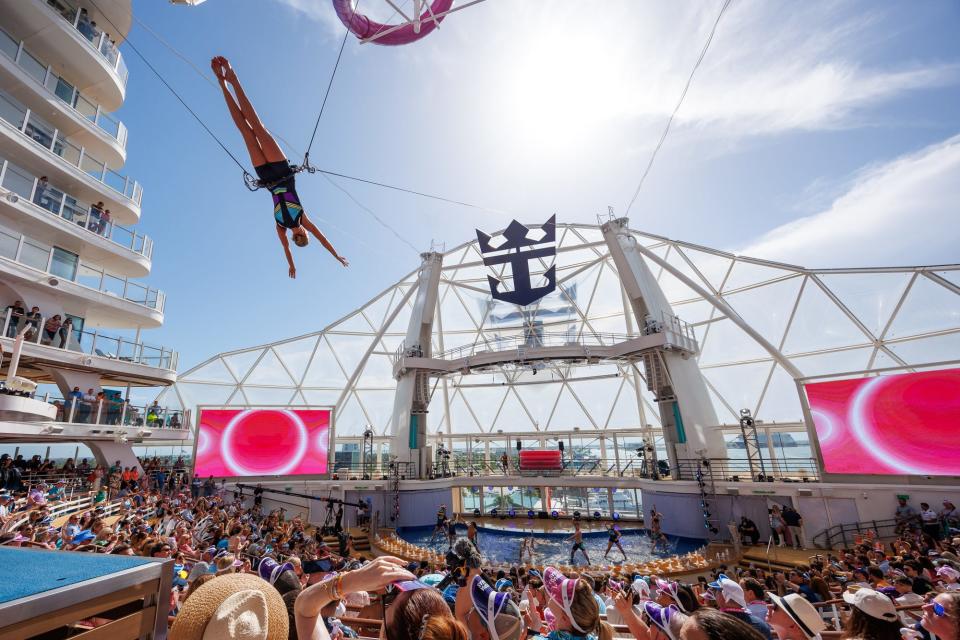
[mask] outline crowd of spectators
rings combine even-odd
[[[170,559],[173,585],[170,597],[171,638],[210,637],[340,639],[359,635],[372,616],[385,640],[523,640],[530,635],[555,640],[610,640],[615,636],[648,640],[811,640],[828,635],[859,640],[895,640],[907,636],[960,640],[960,537],[935,536],[920,518],[887,544],[868,531],[849,549],[811,556],[808,563],[786,572],[749,565],[726,566],[690,582],[622,573],[565,573],[553,567],[489,567],[471,542],[457,540],[443,563],[411,562],[391,557],[372,558],[356,553],[339,517],[327,530],[311,526],[299,516],[290,518],[284,509],[264,509],[262,491],[244,497],[211,478],[188,478],[181,465],[165,466],[157,459],[144,461],[143,469],[69,464],[69,468],[89,475],[95,506],[54,523],[50,507],[64,498],[63,482],[19,488],[0,494],[0,523],[20,523],[0,536],[0,544]],[[37,457],[25,462],[4,457],[0,469],[44,466]],[[828,632],[838,611],[842,632]],[[363,611],[364,618],[348,616]]]

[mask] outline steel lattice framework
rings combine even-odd
[[[653,260],[648,262],[677,315],[694,326],[701,349],[699,363],[722,423],[735,426],[744,407],[766,423],[803,424],[796,384],[784,367],[794,366],[804,377],[943,367],[960,361],[960,266],[812,269],[746,257],[633,230],[635,240],[709,294],[706,298]],[[161,393],[160,402],[192,410],[197,406],[336,405],[337,436],[360,437],[369,423],[382,436],[388,428],[396,385],[391,370],[407,329],[417,272],[412,272],[354,312],[314,333],[217,355],[181,375],[177,384]],[[475,240],[445,252],[433,342],[434,354],[477,343],[490,346],[544,332],[604,342],[606,334],[637,334],[615,268],[597,225],[558,225],[557,291],[526,309],[492,302],[486,278],[490,274],[510,284],[510,276],[484,266]],[[602,363],[589,365],[549,364],[542,366],[508,366],[470,375],[454,375],[434,381],[429,423],[431,433],[456,434],[566,430],[596,431],[660,426],[655,404],[636,365]],[[780,353],[774,356],[720,311],[708,298],[722,299]]]

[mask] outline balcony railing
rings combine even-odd
[[[148,345],[127,338],[112,336],[100,332],[66,328],[61,323],[56,329],[47,326],[47,322],[51,316],[40,316],[36,318],[28,318],[24,315],[14,314],[12,308],[8,307],[3,314],[2,328],[0,334],[13,339],[28,323],[32,326],[25,336],[25,343],[42,345],[63,349],[75,353],[82,353],[107,359],[171,370],[175,370],[177,366],[178,353],[170,349]]]
[[[76,225],[85,230],[109,240],[117,245],[150,259],[152,255],[153,243],[152,239],[129,228],[114,223],[98,209],[75,198],[8,161],[0,158],[0,187],[18,195],[34,206]]]
[[[187,429],[189,426],[182,410],[149,404],[134,405],[121,399],[99,398],[64,398],[47,394],[41,399],[57,407],[56,422],[110,426],[129,426],[151,428]]]
[[[162,313],[165,300],[164,293],[126,278],[109,274],[99,267],[83,263],[76,255],[58,247],[52,247],[23,235],[0,228],[0,257],[74,283],[93,290],[102,292]]]
[[[110,35],[98,27],[95,22],[90,19],[86,9],[73,7],[72,3],[61,0],[46,0],[46,4],[52,8],[60,17],[76,29],[92,47],[118,75],[122,86],[126,86],[128,75],[128,70],[122,55]]]
[[[139,183],[108,168],[106,164],[89,155],[84,147],[78,146],[71,142],[58,130],[48,125],[33,114],[30,109],[22,109],[8,98],[5,94],[0,93],[0,119],[7,126],[14,129],[64,162],[77,168],[115,191],[139,207],[142,197],[142,189]]]
[[[50,66],[43,63],[24,48],[22,44],[0,28],[0,50],[48,91],[54,95],[61,101],[76,111],[84,118],[118,141],[122,147],[126,148],[127,132],[125,125],[105,111],[99,105],[85,96],[71,83],[54,72]]]

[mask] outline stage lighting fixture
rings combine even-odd
[[[510,518],[514,518],[516,517],[516,513],[515,509],[510,509],[508,513],[508,514]]]
[[[527,511],[528,518],[533,519],[535,516],[536,514],[532,509]]]
[[[578,522],[581,518],[581,512],[577,510],[573,512],[573,519]]]
[[[559,512],[556,510],[552,510],[550,514],[553,519],[558,519],[559,517]]]
[[[593,518],[598,521],[601,517],[601,513],[599,511],[595,511],[593,514]]]
[[[612,515],[612,519],[615,521],[619,521],[621,517],[620,513],[618,512],[614,512]]]
[[[495,508],[491,510],[489,514],[492,517],[497,517],[499,513],[498,509],[496,508]]]
[[[475,517],[479,517],[481,514],[481,512],[479,508],[475,508],[473,512],[473,513]]]

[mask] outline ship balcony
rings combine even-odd
[[[79,146],[30,110],[21,108],[0,92],[0,156],[15,163],[36,175],[43,176],[87,202],[104,202],[104,209],[110,209],[114,220],[122,224],[134,224],[139,220],[142,189],[138,182],[109,168],[106,163],[87,152],[86,148]]]
[[[29,234],[37,240],[63,248],[112,272],[128,277],[144,277],[150,273],[153,247],[153,239],[112,221],[105,212],[60,189],[49,181],[44,182],[24,169],[0,158],[0,219],[11,230]]]
[[[98,330],[67,329],[51,331],[46,323],[51,317],[29,318],[14,314],[9,307],[3,314],[0,324],[0,345],[7,354],[12,351],[16,334],[29,326],[24,336],[18,374],[38,382],[52,382],[47,368],[65,368],[99,373],[102,379],[115,384],[133,384],[151,386],[172,384],[175,380],[179,353],[166,347],[149,345],[135,338],[129,338]]]
[[[80,88],[111,112],[118,109],[124,101],[128,72],[125,60],[117,45],[118,37],[121,42],[125,34],[112,34],[110,25],[123,11],[113,11],[108,21],[93,6],[81,8],[69,0],[0,0],[0,7],[7,30],[21,36],[26,47],[48,59]],[[127,23],[131,20],[131,10],[127,1]]]
[[[112,274],[100,266],[81,260],[79,256],[60,247],[46,244],[32,237],[0,227],[0,273],[3,283],[22,299],[31,299],[30,291],[40,289],[47,295],[55,294],[71,314],[85,318],[88,325],[124,328],[154,328],[162,325],[165,300],[163,292],[128,278]]]
[[[35,56],[19,42],[0,28],[0,85],[16,101],[47,119],[53,127],[105,161],[111,167],[121,167],[126,159],[126,146],[128,133],[124,124],[90,96],[83,93],[70,81]]]

